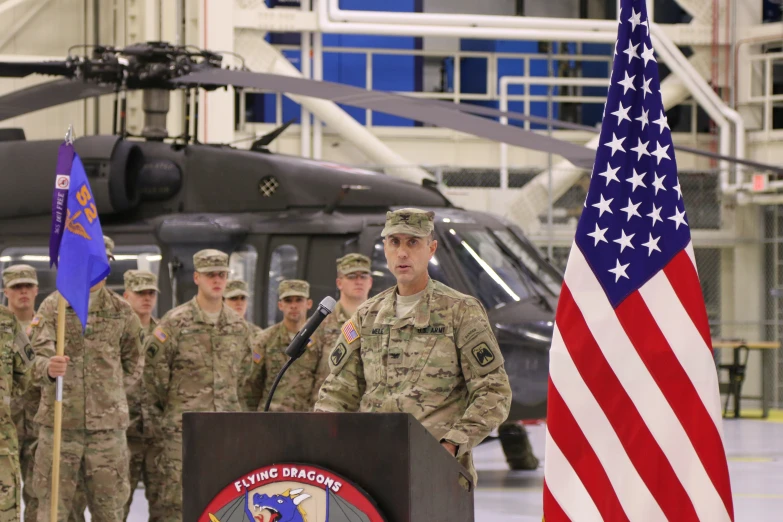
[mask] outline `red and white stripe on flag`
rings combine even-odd
[[[578,246],[572,247],[558,308],[551,351],[545,467],[544,511],[546,522],[580,521],[632,521],[722,522],[734,519],[727,464],[722,439],[720,403],[707,319],[690,243],[662,270],[614,309]]]

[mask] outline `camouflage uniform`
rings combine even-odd
[[[396,318],[396,286],[366,301],[343,327],[337,344],[330,353],[330,373],[321,389],[315,411],[407,412],[416,417],[435,438],[457,446],[457,458],[470,472],[475,483],[477,478],[470,451],[507,418],[511,400],[511,391],[500,351],[483,308],[476,299],[458,292],[430,279],[423,295],[413,308],[400,319]],[[388,213],[382,236],[398,233],[425,237],[433,231],[433,213],[413,209],[404,209]]]
[[[345,310],[339,300],[332,313],[326,317],[316,332],[317,342],[322,351],[313,389],[313,402],[317,402],[319,390],[329,373],[329,356],[340,334],[341,326],[350,319],[350,315]],[[371,262],[370,258],[361,254],[351,253],[336,260],[338,275],[346,275],[358,272],[370,273]]]
[[[257,325],[250,321],[246,320],[247,325],[250,329],[250,340],[249,347],[251,355],[255,351],[260,354],[263,350],[263,346],[264,338],[263,334],[264,330]],[[247,282],[240,280],[231,280],[227,282],[224,294],[224,299],[230,299],[239,296],[250,298]],[[244,408],[248,409],[249,395],[252,391],[249,386],[245,386],[242,395],[240,399]],[[253,371],[253,365],[247,365],[245,375],[242,379],[242,382],[249,382]],[[256,411],[257,407],[252,407],[251,411]]]
[[[145,427],[152,431],[154,450],[154,464],[160,473],[159,496],[155,504],[150,504],[150,522],[181,521],[182,512],[182,412],[243,411],[239,392],[243,384],[244,368],[250,364],[250,330],[246,322],[224,303],[216,324],[210,323],[194,297],[191,301],[167,312],[146,342],[144,375]],[[203,250],[194,255],[194,268],[201,273],[228,271],[228,255],[216,250]]]
[[[72,309],[68,307],[66,313],[65,353],[71,360],[64,380],[60,488],[58,520],[66,521],[74,505],[81,504],[75,497],[77,485],[83,483],[94,521],[122,521],[123,507],[128,494],[128,456],[126,430],[130,421],[126,393],[142,375],[142,332],[139,320],[128,303],[105,287],[92,294],[86,330],[82,334],[82,326]],[[33,487],[39,500],[38,522],[48,522],[50,517],[51,478],[55,385],[43,387],[41,404],[35,419],[40,426],[38,448],[36,452]],[[34,349],[41,355],[50,356],[55,354],[58,291],[45,299],[31,325]]]
[[[151,453],[150,449],[152,445],[149,430],[145,429],[142,412],[143,379],[140,379],[136,384],[126,391],[128,397],[130,422],[127,432],[128,447],[130,456],[129,461],[129,476],[130,494],[125,506],[124,517],[127,521],[134,492],[140,480],[144,482],[146,498],[151,505],[158,492],[156,486],[161,480],[150,480],[151,476],[156,476],[157,471],[153,464],[152,459],[146,457]],[[157,284],[157,276],[151,272],[139,270],[127,270],[124,275],[124,282],[126,291],[133,292],[141,292],[149,290],[159,291]],[[150,323],[144,331],[144,341],[151,335],[158,323],[157,318],[151,317]]]
[[[284,353],[296,332],[290,333],[282,321],[263,331],[258,343],[253,345],[253,369],[247,386],[250,392],[246,394],[248,409],[263,411],[268,396],[275,378],[289,357]],[[279,383],[270,406],[270,411],[281,412],[300,412],[311,411],[314,403],[313,387],[321,351],[314,335],[302,356],[293,363]],[[284,280],[279,283],[279,300],[292,296],[299,296],[309,300],[309,283],[301,280]]]
[[[12,398],[21,396],[35,380],[35,386],[51,383],[47,373],[48,363],[46,358],[36,357],[23,328],[12,312],[4,306],[0,306],[0,522],[16,522],[20,520],[21,507],[20,488],[19,450],[16,426],[12,420],[10,407]]]
[[[33,420],[37,412],[41,395],[40,387],[31,386],[24,395],[13,397],[11,403],[11,410],[16,426],[20,449],[19,456],[23,486],[22,497],[25,506],[24,517],[24,522],[35,522],[37,515],[37,499],[33,493],[32,481],[34,462],[34,452],[37,445],[37,426]],[[21,284],[31,284],[38,285],[37,274],[34,267],[27,265],[13,265],[3,271],[3,284],[6,289]],[[30,335],[30,321],[19,321],[28,336]]]

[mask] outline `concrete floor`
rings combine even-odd
[[[783,435],[783,422],[769,422],[746,419],[724,421],[724,430],[735,502],[735,522],[778,522],[783,519]],[[476,465],[479,471],[479,485],[475,498],[475,522],[540,522],[542,515],[542,500],[543,466],[536,471],[524,472],[512,472],[507,469],[502,451],[498,442],[491,442],[478,447],[475,453]],[[145,522],[147,518],[147,504],[142,490],[136,490],[129,522]],[[530,426],[529,431],[537,455],[542,458],[544,443],[544,426]]]

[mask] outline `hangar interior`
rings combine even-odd
[[[614,0],[481,0],[399,0],[391,3],[378,0],[5,0],[0,3],[0,61],[61,60],[80,46],[102,45],[124,47],[137,42],[164,41],[222,52],[225,64],[262,72],[334,82],[362,88],[403,93],[421,99],[470,104],[574,124],[570,129],[540,121],[498,121],[595,149],[613,56],[618,5]],[[648,0],[661,78],[661,93],[675,144],[756,163],[744,164],[678,151],[678,172],[691,223],[693,243],[713,339],[726,341],[726,347],[716,343],[716,361],[729,366],[733,360],[732,342],[771,343],[772,348],[749,349],[742,390],[742,419],[724,421],[738,521],[777,521],[783,504],[783,423],[783,354],[774,347],[783,334],[783,171],[771,169],[783,162],[783,4],[778,0]],[[268,148],[273,152],[388,173],[428,178],[457,207],[496,214],[516,224],[554,265],[564,270],[591,175],[556,154],[514,146],[376,111],[293,95],[229,88],[199,93],[198,134],[202,142],[249,148],[253,140],[291,121],[291,125]],[[479,474],[476,520],[540,521],[543,471],[509,472],[497,442],[490,442],[476,452]],[[23,128],[27,140],[60,138],[70,123],[80,137],[113,132],[114,96],[74,102],[3,121],[2,128]],[[131,91],[127,97],[127,130],[133,135],[145,133],[145,95]],[[183,133],[186,92],[174,91],[165,121],[170,137]],[[0,96],[48,80],[41,75],[0,79]],[[543,459],[543,425],[535,422],[529,428],[535,453]],[[143,493],[139,490],[130,521],[146,520]],[[729,371],[720,371],[720,382],[729,382]],[[724,393],[729,418],[735,409]]]

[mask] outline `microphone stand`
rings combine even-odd
[[[278,373],[273,383],[263,411],[268,413],[274,393],[281,379],[284,374],[293,363],[294,361],[298,359],[301,354],[294,357],[290,357],[288,361],[286,362]]]

